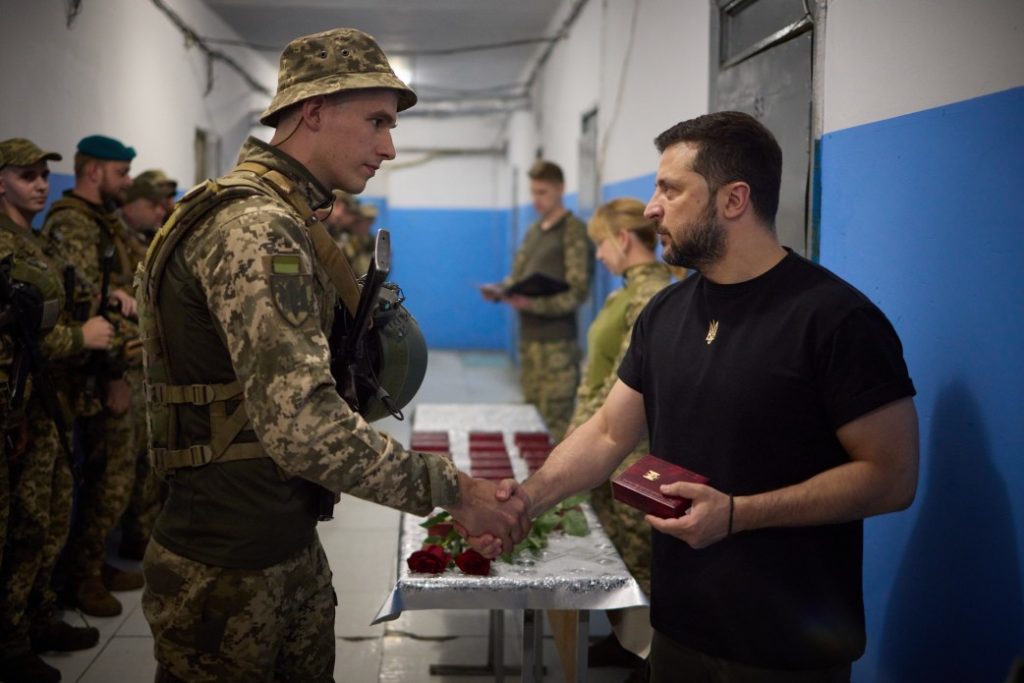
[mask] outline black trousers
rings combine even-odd
[[[649,683],[849,683],[851,675],[851,666],[847,665],[823,670],[806,670],[796,671],[758,668],[710,656],[683,646],[655,630],[648,662]]]

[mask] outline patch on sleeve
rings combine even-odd
[[[313,303],[312,274],[303,265],[300,255],[296,254],[280,254],[264,257],[264,266],[269,277],[271,294],[275,307],[284,319],[294,327],[302,326],[312,311]]]

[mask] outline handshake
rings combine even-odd
[[[461,497],[459,502],[446,507],[463,535],[468,537],[470,546],[486,557],[492,558],[504,552],[509,552],[528,535],[531,525],[531,512],[532,502],[525,490],[512,479],[507,479],[497,482],[472,478],[460,471],[459,478]]]

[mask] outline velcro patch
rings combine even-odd
[[[303,265],[302,257],[298,254],[278,254],[264,257],[264,266],[269,277],[271,293],[275,307],[285,320],[294,327],[302,326],[312,311],[313,302],[312,275]]]

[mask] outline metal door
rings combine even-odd
[[[756,116],[776,137],[783,151],[783,169],[779,209],[776,219],[776,229],[781,243],[806,256],[809,251],[809,217],[812,120],[813,19],[805,0],[717,0],[718,11],[713,13],[712,38],[718,44],[717,60],[713,60],[711,111],[738,110]]]

